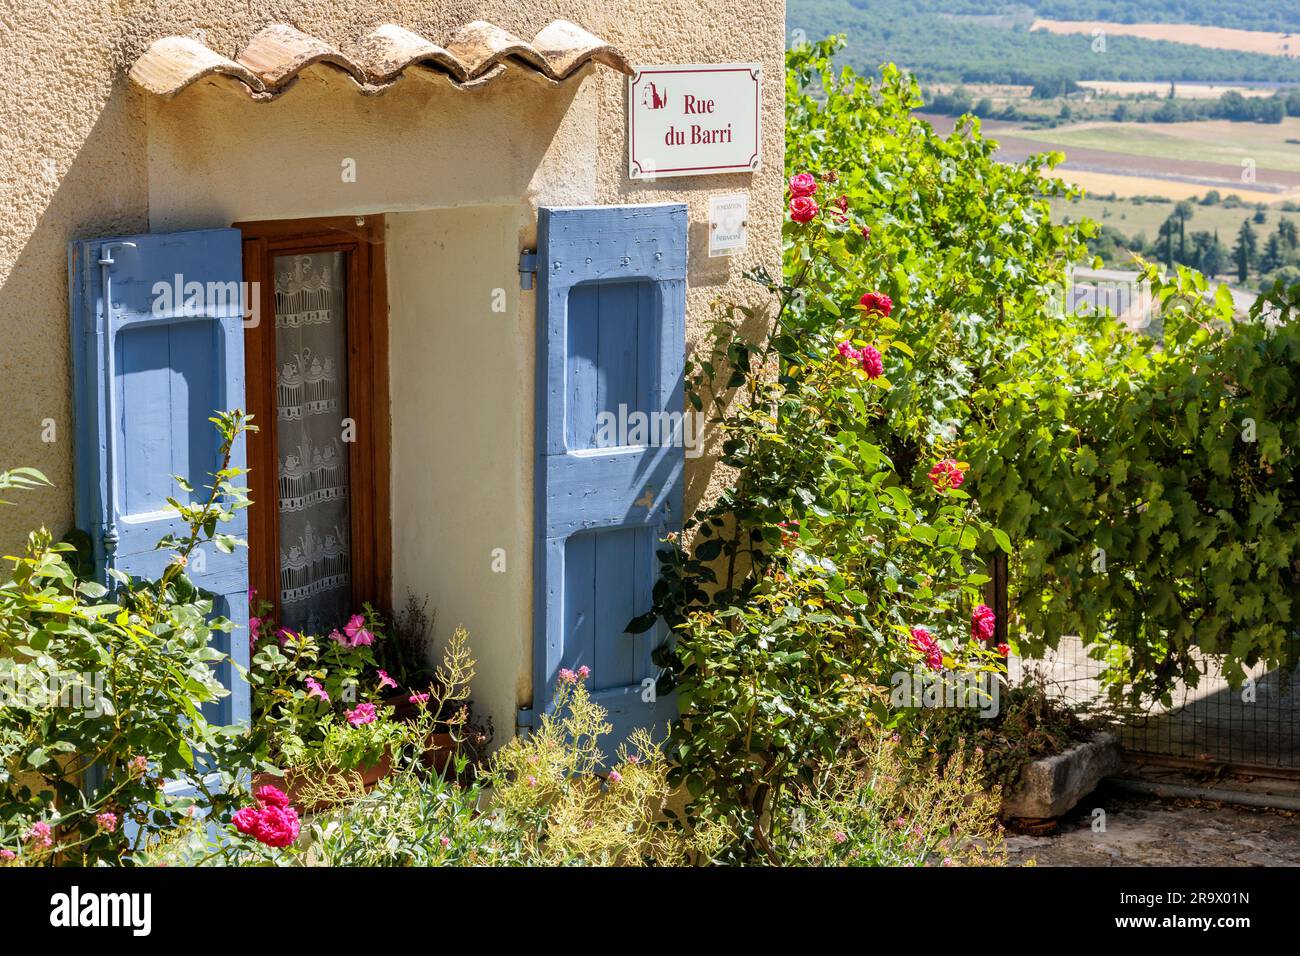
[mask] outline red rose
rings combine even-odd
[[[789,181],[789,190],[792,198],[811,197],[817,189],[817,183],[814,177],[808,173],[800,173],[791,177]]]
[[[803,197],[796,197],[790,201],[790,211],[791,219],[798,223],[807,223],[815,217],[820,209],[814,199]]]
[[[892,311],[892,300],[889,296],[879,292],[867,292],[860,299],[860,304],[869,312],[877,312],[888,317]]]
[[[996,647],[998,654],[1006,658],[1009,654],[1009,645],[1006,643],[999,643]]]
[[[871,231],[870,227],[863,226],[861,230],[862,237],[866,240],[870,240],[871,235]]]

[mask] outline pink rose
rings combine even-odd
[[[376,711],[374,705],[370,703],[362,703],[352,710],[346,712],[346,716],[347,720],[352,726],[357,727],[371,723],[376,720]]]
[[[843,212],[847,212],[849,205],[848,197],[845,195],[840,195],[835,201],[835,205]]]
[[[789,206],[791,219],[798,223],[806,223],[812,220],[820,209],[814,199],[803,197],[797,197],[792,199]]]
[[[889,316],[892,311],[892,300],[889,296],[879,292],[869,292],[862,295],[859,301],[861,306],[867,311]]]
[[[975,640],[983,642],[993,637],[995,630],[996,616],[992,609],[984,604],[980,604],[973,610],[971,621],[972,636]]]
[[[282,807],[269,805],[262,808],[255,837],[261,842],[271,847],[284,848],[295,842],[300,833],[300,824],[297,812],[291,807]]]
[[[789,190],[792,198],[810,197],[816,192],[817,184],[815,177],[808,173],[800,173],[791,177],[789,181]]]
[[[233,814],[232,821],[239,832],[249,835],[266,845],[279,848],[287,847],[297,840],[300,832],[300,821],[296,810],[288,804],[288,798],[281,790],[269,785],[258,789],[255,795],[260,803],[255,807],[245,807]]]
[[[883,363],[881,353],[875,348],[869,345],[862,348],[858,356],[862,367],[870,380],[880,377],[883,373]]]
[[[911,630],[910,646],[923,655],[929,668],[936,671],[942,667],[943,653],[941,648],[928,630],[923,627],[916,627]]]
[[[929,472],[928,477],[936,491],[942,494],[951,488],[958,488],[964,483],[965,475],[959,463],[952,459],[946,458],[936,463]]]
[[[254,794],[259,803],[286,808],[289,804],[289,798],[284,792],[272,785],[264,785],[256,790]]]
[[[855,362],[859,361],[861,353],[858,349],[851,344],[848,340],[838,343],[837,348],[840,357],[848,361]]]

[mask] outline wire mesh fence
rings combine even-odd
[[[1200,679],[1194,688],[1182,683],[1175,685],[1169,706],[1114,706],[1108,699],[1100,677],[1104,667],[1099,646],[1085,644],[1077,638],[1063,638],[1056,649],[1034,659],[1013,658],[1009,664],[1009,676],[1014,683],[1032,674],[1041,676],[1050,694],[1080,710],[1104,715],[1113,724],[1128,752],[1239,766],[1300,771],[1300,666],[1286,672],[1261,665],[1251,670],[1245,685],[1232,689],[1215,660],[1207,657],[1199,662]]]

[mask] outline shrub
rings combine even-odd
[[[120,862],[195,814],[221,819],[235,798],[231,792],[236,775],[248,765],[236,729],[210,725],[201,708],[227,695],[213,668],[224,656],[210,646],[212,633],[232,631],[232,622],[212,615],[213,601],[198,591],[185,574],[186,559],[205,541],[226,549],[242,543],[215,530],[234,510],[248,505],[238,469],[230,467],[230,447],[249,426],[247,416],[235,411],[213,418],[221,434],[223,462],[205,499],[193,505],[174,504],[189,526],[188,535],[161,542],[176,555],[159,582],[133,581],[114,571],[115,589],[76,577],[72,545],[55,542],[45,529],[30,534],[24,555],[12,558],[14,573],[0,587],[0,684],[6,696],[0,712],[0,853],[17,864]],[[0,489],[46,483],[37,472],[23,469],[0,474]],[[161,787],[168,780],[188,784],[193,796],[171,797]]]

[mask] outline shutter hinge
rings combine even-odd
[[[518,270],[520,275],[520,290],[529,290],[533,288],[537,265],[537,254],[535,250],[524,249],[520,254]]]

